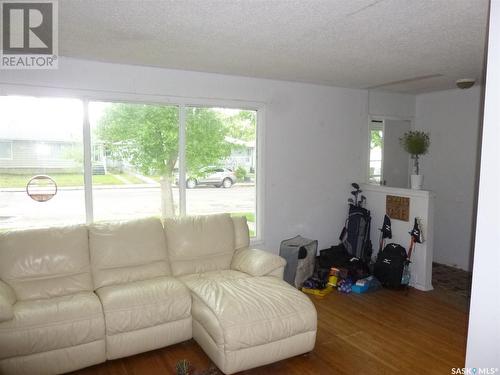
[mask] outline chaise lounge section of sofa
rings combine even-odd
[[[232,220],[228,215],[166,219],[165,228],[169,258],[173,273],[183,281],[192,292],[193,337],[217,366],[225,373],[229,374],[270,363],[313,350],[316,334],[316,311],[308,298],[275,275],[282,275],[285,261],[281,258],[263,251],[249,249],[248,225],[241,219]]]
[[[113,359],[163,347],[193,338],[224,373],[229,374],[259,366],[311,351],[315,343],[317,319],[315,308],[308,298],[282,280],[285,262],[282,258],[264,251],[250,248],[248,228],[245,218],[235,218],[223,214],[169,219],[163,223],[157,218],[59,228],[20,230],[0,234],[0,374],[48,374],[63,373]]]

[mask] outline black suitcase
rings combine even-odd
[[[397,288],[402,286],[401,281],[405,265],[407,261],[407,254],[405,248],[398,244],[392,243],[386,245],[382,251],[378,254],[374,269],[374,275],[380,282],[384,286],[390,288]]]

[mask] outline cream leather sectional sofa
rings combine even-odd
[[[224,373],[229,374],[311,351],[315,344],[317,320],[316,310],[308,298],[282,280],[285,260],[270,253],[249,248],[249,233],[245,218],[231,218],[229,214],[167,219],[163,224],[157,217],[133,221],[13,231],[0,234],[0,374],[42,374],[63,373],[106,361],[163,347],[193,338]]]

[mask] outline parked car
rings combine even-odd
[[[190,189],[194,188],[199,185],[212,185],[218,187],[231,188],[237,179],[235,173],[231,169],[222,167],[209,166],[201,169],[196,175],[190,176],[188,175],[186,179],[186,187]],[[178,174],[176,177],[176,182],[178,185]]]

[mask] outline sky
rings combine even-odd
[[[24,139],[78,141],[82,141],[82,123],[83,109],[81,101],[74,99],[48,98],[42,98],[11,96],[0,96],[0,139]]]

